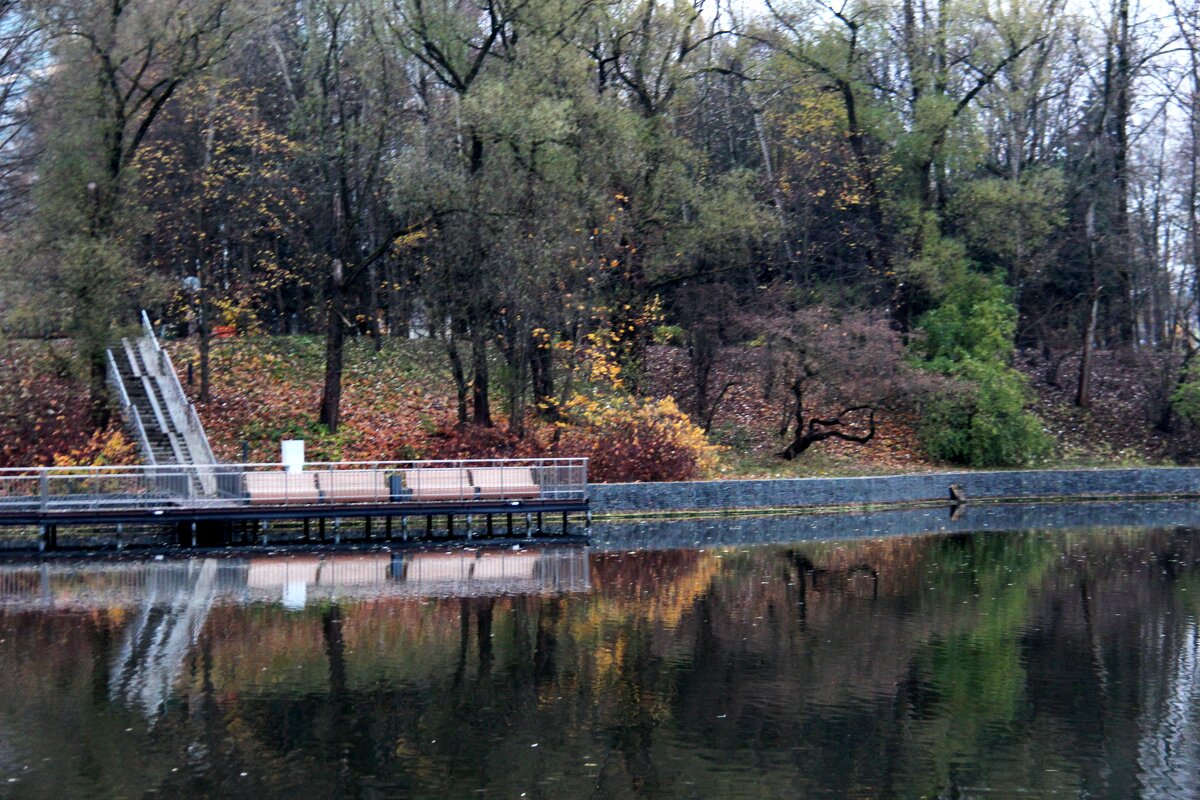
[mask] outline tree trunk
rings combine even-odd
[[[490,413],[489,388],[489,374],[487,358],[487,338],[481,329],[477,319],[471,326],[472,360],[472,423],[488,427],[493,425]]]
[[[106,428],[111,418],[107,380],[107,359],[105,347],[98,347],[91,355],[90,362],[90,416],[93,427],[100,429]]]
[[[1115,144],[1113,162],[1114,181],[1116,188],[1116,224],[1119,291],[1116,307],[1119,341],[1136,348],[1136,307],[1134,301],[1134,271],[1132,242],[1129,213],[1128,128],[1131,105],[1132,66],[1130,53],[1129,0],[1118,0],[1117,21],[1115,96],[1113,118]]]
[[[368,269],[370,311],[371,315],[371,330],[375,353],[382,352],[383,342],[383,331],[384,317],[380,298],[378,271],[376,266],[373,262]]]
[[[447,355],[451,365],[452,376],[455,384],[456,396],[457,421],[460,426],[466,424],[468,420],[468,408],[467,404],[468,384],[462,359],[458,349],[456,335],[456,324],[451,322],[451,329],[446,341]]]
[[[200,383],[199,398],[201,402],[208,402],[210,398],[210,357],[211,337],[210,326],[207,318],[205,285],[202,281],[198,295],[199,303],[197,318],[197,331],[199,339]]]
[[[324,384],[321,403],[320,420],[327,428],[330,433],[336,433],[339,424],[341,387],[344,353],[344,330],[342,325],[343,295],[343,265],[340,259],[334,259],[329,285],[330,295],[327,306],[327,325]]]
[[[499,345],[504,356],[507,369],[508,428],[510,432],[518,438],[524,438],[525,434],[526,388],[527,379],[528,359],[524,348],[531,337],[521,331],[522,317],[511,317],[506,313],[501,316],[503,334],[499,339]]]
[[[558,418],[557,402],[554,393],[553,364],[553,348],[549,342],[540,342],[531,336],[527,345],[527,350],[534,401],[539,416],[553,420]]]
[[[1092,359],[1099,304],[1099,287],[1092,292],[1089,314],[1083,341],[1078,384],[1075,402],[1078,407],[1085,408],[1090,407],[1090,387],[1092,367]]]
[[[694,399],[694,416],[696,420],[703,420],[707,415],[709,403],[709,389],[710,376],[715,364],[717,351],[715,332],[706,324],[700,323],[691,330],[691,346],[687,349],[692,368]]]

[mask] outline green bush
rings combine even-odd
[[[1172,395],[1171,402],[1174,412],[1187,421],[1195,425],[1200,425],[1200,366],[1194,363],[1186,367],[1185,377]]]
[[[1010,365],[1016,313],[1003,284],[976,273],[966,272],[949,285],[942,303],[922,317],[919,326],[925,337],[918,343],[926,367],[956,380],[961,391],[944,394],[927,405],[922,416],[921,435],[929,454],[935,459],[978,467],[1024,465],[1048,455],[1052,444],[1036,416],[1026,410],[1030,395],[1024,377]]]
[[[957,367],[952,375],[965,383],[963,392],[942,396],[928,404],[923,415],[920,432],[929,454],[935,459],[977,467],[998,466],[1022,466],[1045,456],[1050,452],[1051,443],[1036,416],[1025,410],[1028,394],[1024,377],[1005,364],[966,360]]]
[[[660,325],[654,328],[653,335],[653,340],[655,344],[669,346],[683,346],[687,340],[687,332],[679,325]]]

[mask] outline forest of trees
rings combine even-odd
[[[103,349],[144,306],[167,327],[197,336],[200,400],[208,399],[213,328],[233,325],[239,333],[320,335],[325,343],[323,393],[312,413],[331,432],[339,426],[347,339],[428,336],[438,341],[460,426],[505,427],[519,440],[532,422],[565,419],[584,382],[634,403],[647,392],[642,365],[649,346],[671,342],[686,351],[690,384],[679,400],[692,422],[706,431],[731,382],[726,360],[753,352],[753,382],[780,400],[781,456],[791,459],[825,438],[868,440],[883,409],[920,406],[925,445],[937,459],[980,465],[1028,463],[1048,450],[1013,354],[1032,351],[1072,386],[1077,406],[1089,407],[1094,350],[1153,354],[1162,365],[1159,422],[1164,429],[1200,418],[1200,377],[1188,371],[1200,331],[1200,5],[1174,0],[1144,7],[1125,0],[766,0],[761,4],[660,0],[0,0],[0,324],[6,337],[68,338],[91,381],[94,419],[104,423]]]

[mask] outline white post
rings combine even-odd
[[[284,466],[286,471],[290,473],[298,473],[302,471],[305,460],[305,440],[281,440],[281,462]]]

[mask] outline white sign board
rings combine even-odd
[[[298,473],[302,471],[305,460],[305,440],[281,440],[281,462],[284,466],[286,471],[290,473]]]

